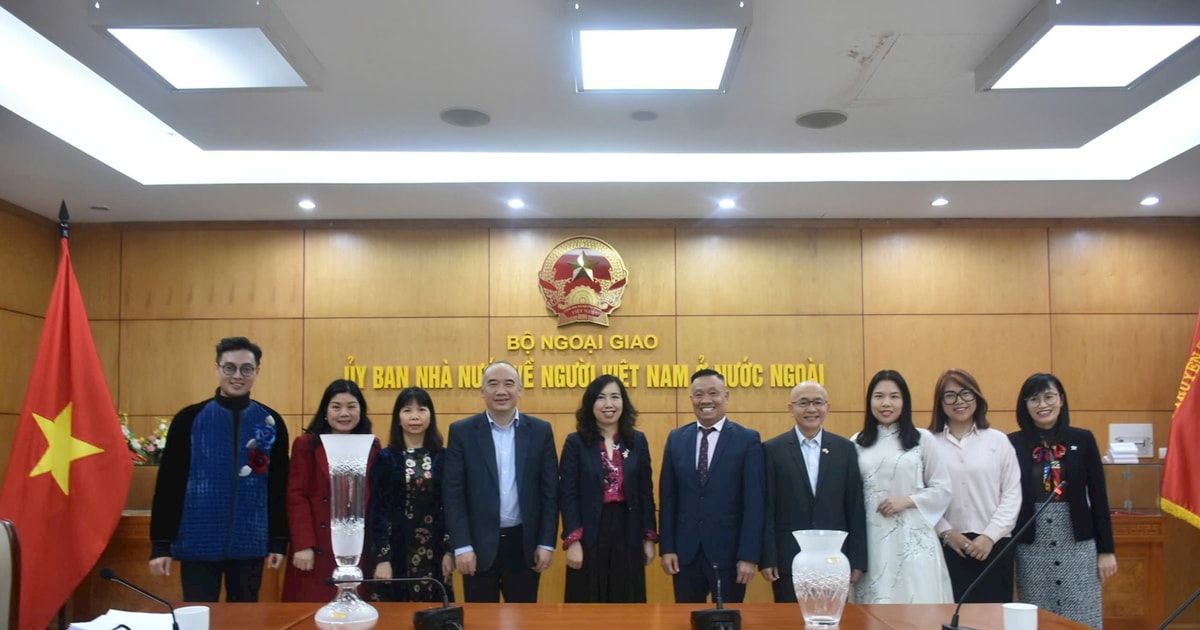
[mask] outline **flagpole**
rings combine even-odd
[[[60,209],[58,214],[60,235],[63,239],[69,239],[69,215],[64,199],[60,203]]]

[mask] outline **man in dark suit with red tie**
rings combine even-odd
[[[766,470],[766,508],[763,538],[762,573],[771,582],[776,602],[796,602],[791,573],[792,559],[800,550],[791,532],[795,530],[817,529],[840,530],[849,533],[841,549],[850,561],[852,583],[856,581],[867,567],[866,527],[863,488],[856,448],[849,440],[823,430],[822,426],[829,410],[828,393],[820,384],[806,380],[792,389],[789,410],[796,423],[794,428],[764,443]]]
[[[518,412],[517,405],[524,387],[518,370],[508,362],[496,362],[484,370],[482,390],[486,411],[451,424],[444,458],[443,499],[447,527],[458,570],[463,576],[465,602],[498,602],[502,593],[506,602],[536,602],[540,575],[550,566],[557,532],[557,462],[551,425],[546,421]]]
[[[765,492],[762,447],[758,432],[738,425],[725,416],[729,395],[724,376],[713,370],[703,369],[691,376],[690,396],[697,421],[675,429],[669,434],[664,452],[660,481],[660,546],[663,570],[672,575],[676,602],[699,603],[716,591],[716,579],[719,575],[722,597],[729,602],[743,602],[746,586],[755,574],[761,551]]]

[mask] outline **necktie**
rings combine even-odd
[[[699,448],[699,452],[697,468],[697,475],[698,481],[701,486],[705,485],[708,479],[709,467],[709,443],[708,439],[711,434],[717,430],[714,428],[700,428],[702,436]]]

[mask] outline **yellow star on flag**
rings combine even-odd
[[[54,420],[35,414],[33,414],[48,443],[47,450],[30,473],[30,478],[49,472],[65,495],[69,495],[70,475],[70,464],[74,460],[104,452],[103,449],[76,438],[72,434],[72,403],[68,403]]]

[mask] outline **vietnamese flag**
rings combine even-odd
[[[64,232],[59,267],[0,497],[0,517],[14,521],[22,551],[19,630],[44,630],[98,560],[118,525],[132,474],[132,463],[104,376],[72,266]]]
[[[1197,327],[1184,369],[1172,419],[1162,486],[1161,505],[1164,511],[1200,529],[1200,394],[1197,390],[1200,386],[1200,319],[1198,318]]]

